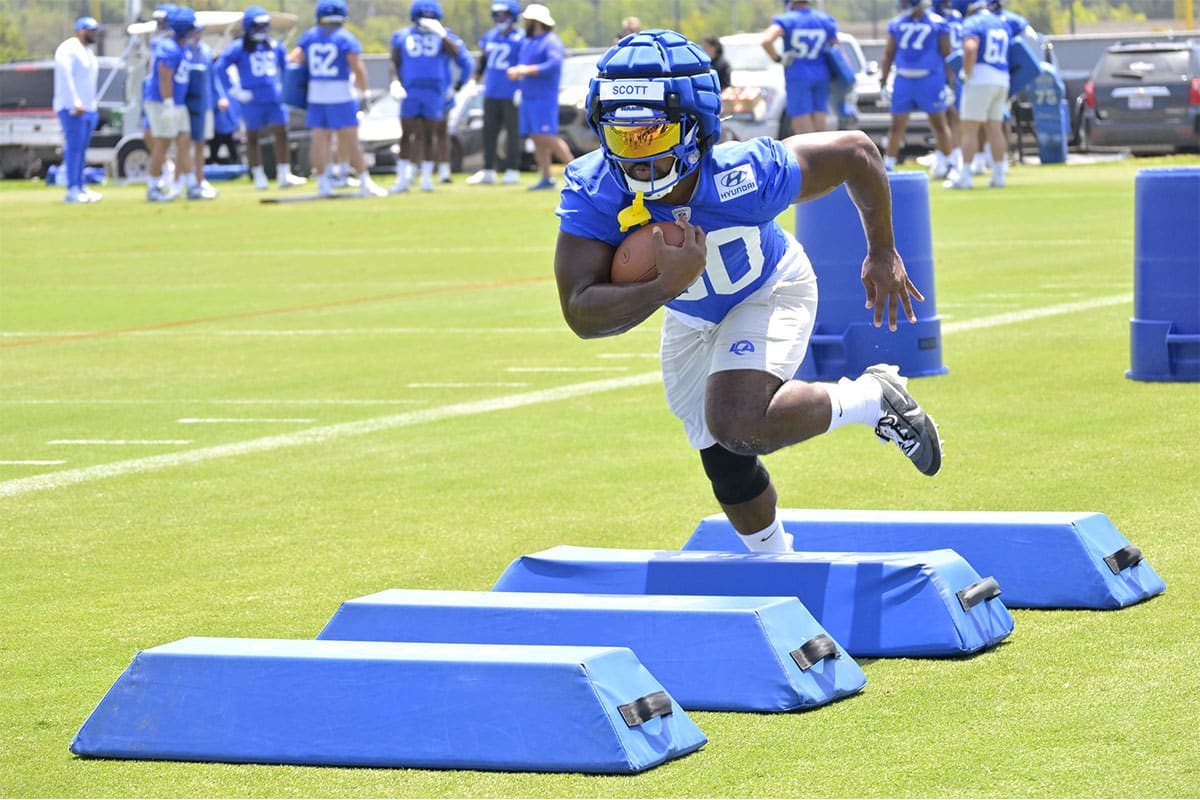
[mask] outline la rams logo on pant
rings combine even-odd
[[[742,355],[755,352],[754,344],[748,340],[739,340],[732,344],[729,351],[730,352],[736,355]]]

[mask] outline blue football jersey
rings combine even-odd
[[[483,94],[486,98],[512,99],[518,87],[518,83],[507,78],[507,68],[517,65],[524,34],[520,28],[514,25],[506,31],[498,26],[486,32],[478,45],[486,57]]]
[[[701,276],[680,296],[667,303],[667,308],[714,323],[722,320],[730,309],[761,287],[771,282],[792,240],[775,219],[799,196],[802,175],[797,161],[781,142],[762,137],[745,142],[730,142],[716,146],[701,162],[695,193],[685,207],[646,200],[646,207],[654,221],[674,223],[675,213],[687,209],[689,221],[706,232],[707,265]],[[616,248],[629,233],[619,231],[618,213],[632,202],[631,195],[609,170],[602,151],[596,150],[572,161],[566,168],[558,213],[561,231],[580,237],[604,241]]]
[[[400,51],[399,80],[408,89],[425,89],[444,92],[449,83],[448,75],[451,58],[443,49],[442,38],[433,32],[428,32],[416,25],[412,25],[394,32],[391,42],[392,51]]]
[[[151,101],[161,101],[165,99],[171,99],[182,105],[186,95],[187,85],[187,70],[182,68],[184,55],[183,49],[177,40],[170,35],[153,40],[147,99]],[[159,69],[160,64],[166,66],[174,71],[173,86],[169,88],[160,86]]]
[[[247,51],[241,39],[236,39],[225,48],[217,63],[217,71],[225,74],[231,65],[237,72],[239,86],[253,95],[253,102],[266,103],[276,103],[281,101],[282,94],[281,83],[286,61],[286,49],[281,43],[273,39],[260,42],[251,42],[253,49]]]
[[[1004,23],[1009,34],[1010,40],[1022,35],[1029,26],[1028,20],[1023,16],[1007,9],[1001,8],[997,15]]]
[[[929,11],[915,17],[910,14],[902,14],[892,19],[888,25],[888,33],[896,42],[894,66],[901,69],[921,69],[934,72],[943,71],[943,58],[940,53],[939,44],[939,37],[948,31],[944,18]]]
[[[998,17],[985,10],[972,15],[965,20],[963,28],[963,38],[975,38],[979,40],[979,47],[977,63],[985,64],[1007,74],[1009,70],[1008,56],[1009,36],[1006,24]]]
[[[331,29],[318,25],[307,30],[298,40],[297,45],[304,51],[311,91],[311,83],[335,81],[348,82],[351,76],[348,57],[349,53],[362,54],[362,46],[351,32],[340,26]]]
[[[772,22],[783,29],[783,53],[793,53],[795,58],[785,70],[785,76],[789,78],[803,74],[828,75],[828,69],[823,55],[837,39],[837,24],[833,17],[823,12],[812,9],[800,9],[785,12],[774,17]]]
[[[960,12],[954,9],[946,8],[944,15],[950,42],[951,52],[960,51],[962,47],[962,38],[963,18]]]

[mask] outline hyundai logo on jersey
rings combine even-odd
[[[750,164],[744,164],[714,175],[714,180],[720,201],[726,201],[757,190],[757,185],[753,169]]]
[[[742,355],[755,352],[755,348],[752,342],[748,340],[739,340],[732,344],[729,351],[735,355]]]

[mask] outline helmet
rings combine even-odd
[[[169,28],[168,19],[170,12],[176,8],[176,5],[172,3],[161,3],[155,10],[152,15],[152,19],[158,23],[158,31],[166,30]]]
[[[897,0],[896,4],[899,11],[904,12],[922,8],[929,8],[932,4],[932,0]]]
[[[348,9],[345,0],[318,0],[315,12],[316,21],[319,23],[325,23],[332,24],[345,22],[348,17]]]
[[[609,170],[632,193],[643,193],[647,199],[659,199],[698,166],[703,155],[720,139],[720,86],[707,54],[698,46],[674,31],[657,29],[631,34],[609,49],[598,62],[598,76],[591,79],[586,102],[589,126],[598,134]],[[649,162],[670,155],[676,159],[668,175],[643,181],[631,177],[622,166]]]
[[[437,0],[414,0],[411,6],[410,13],[410,18],[414,23],[423,18],[430,18],[441,20],[443,16],[443,11],[440,4]]]
[[[184,36],[196,29],[196,16],[195,12],[192,8],[184,6],[178,6],[168,12],[167,21],[170,28],[178,37]]]
[[[993,13],[1001,9],[1002,5],[1002,0],[989,0],[988,7]]]
[[[517,0],[498,0],[492,3],[490,11],[494,21],[496,16],[501,13],[507,13],[510,22],[514,22],[520,17],[520,8]]]
[[[261,41],[267,38],[271,20],[270,14],[262,6],[252,5],[245,9],[242,21],[242,27],[245,34],[254,40]]]
[[[987,10],[989,6],[989,0],[968,0],[966,11],[963,12],[964,17],[972,13],[979,11]]]

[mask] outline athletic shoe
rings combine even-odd
[[[306,185],[308,181],[306,178],[289,173],[278,179],[278,185],[281,190],[285,190],[296,187]]]
[[[360,180],[359,191],[359,195],[366,197],[385,197],[389,194],[388,190],[380,186],[368,177],[364,177]]]
[[[332,180],[326,175],[322,175],[318,177],[318,184],[317,191],[318,197],[331,197],[335,195],[335,192]]]
[[[944,188],[959,190],[969,190],[973,188],[973,183],[971,173],[967,169],[960,172],[951,171],[946,179],[943,183]]]
[[[264,173],[253,174],[253,185],[256,190],[267,190],[269,187],[269,181]]]
[[[393,184],[389,188],[389,194],[396,194],[408,192],[410,188],[410,182],[407,178],[397,177]]]
[[[875,435],[882,442],[895,442],[901,451],[924,475],[933,476],[940,470],[942,458],[941,443],[936,425],[931,417],[923,411],[906,389],[907,378],[900,376],[897,365],[878,364],[867,368],[863,373],[876,379],[881,386],[882,398],[881,404],[883,414],[875,428]]]
[[[80,190],[80,194],[87,197],[89,202],[98,202],[103,199],[103,195],[100,193],[92,190],[85,186]]]
[[[434,185],[431,176],[423,175],[420,180],[419,187],[422,192],[432,192],[434,189]]]
[[[1006,185],[1006,180],[1005,176],[999,175],[993,173],[989,181],[989,188],[1004,188]]]
[[[483,169],[478,171],[466,179],[467,185],[495,184],[497,178],[495,170]]]
[[[86,203],[91,201],[78,189],[68,189],[64,197],[64,202],[72,204]]]
[[[164,191],[158,186],[151,185],[147,190],[147,200],[151,202],[170,202],[175,199],[176,195]]]
[[[941,163],[936,163],[930,168],[929,173],[930,177],[935,180],[940,180],[948,177],[952,166],[948,160]]]
[[[547,178],[543,177],[537,183],[527,188],[531,191],[554,189],[556,186],[556,181],[552,178]]]
[[[520,175],[518,171],[514,169],[509,169],[504,172],[500,182],[505,185],[510,185],[519,183]]]
[[[446,174],[439,177],[439,182],[443,184],[449,184],[453,182],[452,174]]]
[[[987,171],[988,167],[985,159],[978,157],[972,161],[969,171],[971,175],[982,175]]]

